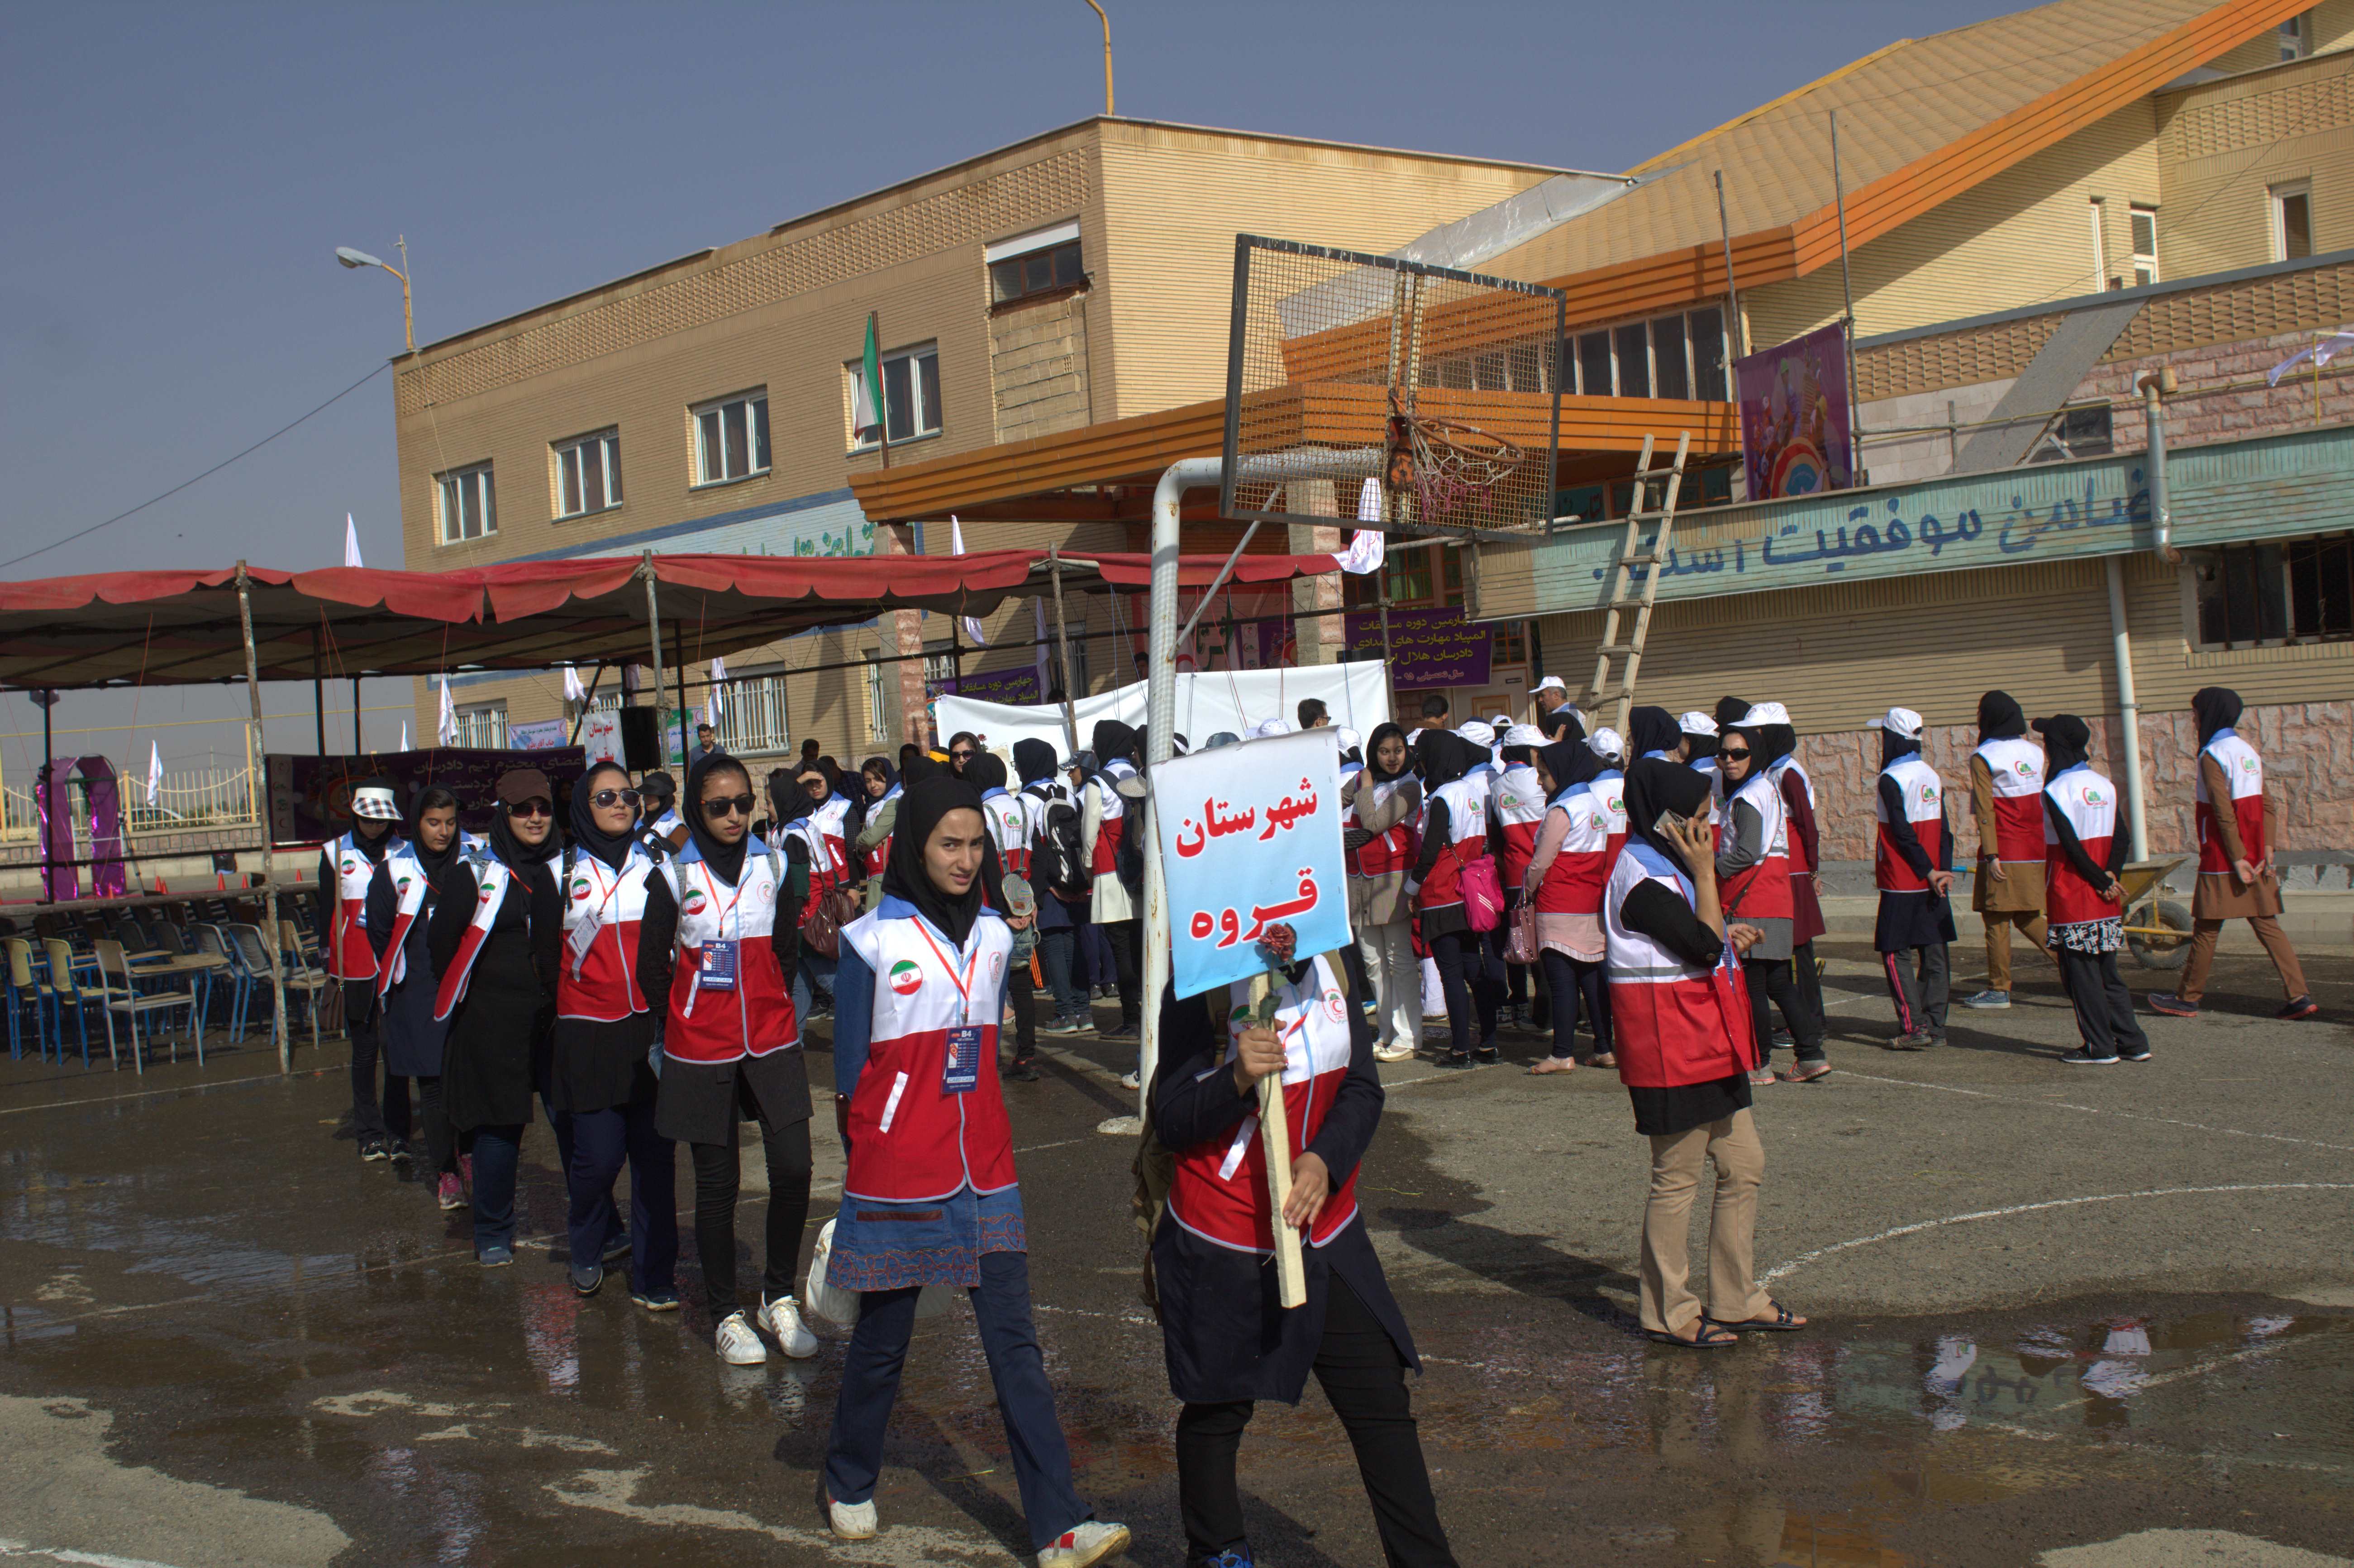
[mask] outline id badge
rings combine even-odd
[[[947,1094],[963,1094],[971,1092],[977,1087],[983,1032],[980,1025],[949,1026],[945,1032],[946,1044],[942,1089]]]
[[[709,991],[732,991],[737,986],[738,941],[732,938],[716,938],[701,946],[698,976],[700,989]]]

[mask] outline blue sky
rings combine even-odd
[[[399,288],[387,275],[334,265],[337,244],[395,259],[395,236],[409,238],[420,342],[451,334],[1100,110],[1100,36],[1084,0],[842,5],[130,5],[12,6],[0,20],[0,182],[10,242],[0,249],[0,561],[110,516],[210,466],[356,379],[400,347]],[[2019,7],[1980,0],[1577,5],[1111,1],[1121,113],[1596,169],[1617,170],[1883,45]],[[335,561],[348,509],[371,565],[399,564],[390,383],[385,375],[254,456],[122,524],[0,570],[12,577],[247,558],[295,568]],[[138,698],[139,734],[81,737],[143,768],[151,726],[243,709],[242,694],[157,692]],[[0,770],[21,784],[39,752],[36,710],[0,697]],[[240,749],[225,726],[178,724],[155,731],[169,762]],[[307,689],[270,693],[274,745],[310,747]],[[63,726],[129,724],[132,697],[77,696],[58,710]],[[371,716],[371,742],[391,743],[399,714]],[[404,704],[406,684],[385,683],[369,704]]]

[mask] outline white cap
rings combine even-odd
[[[1249,738],[1261,738],[1283,736],[1294,733],[1292,724],[1278,717],[1265,721],[1252,728],[1249,733]]]
[[[1718,733],[1718,727],[1712,716],[1707,712],[1701,710],[1692,710],[1682,715],[1678,720],[1681,734],[1715,736]]]
[[[1489,725],[1477,719],[1466,723],[1456,731],[1458,736],[1481,747],[1492,747],[1495,743],[1495,730]]]
[[[1548,743],[1542,731],[1532,726],[1515,724],[1507,728],[1503,735],[1501,744],[1508,747],[1543,747]]]
[[[398,822],[402,818],[390,789],[383,786],[364,786],[353,791],[352,812],[356,817]]]
[[[1900,705],[1890,709],[1882,722],[1882,728],[1902,739],[1917,739],[1923,726],[1923,718],[1918,713]]]
[[[1785,705],[1777,701],[1753,705],[1741,721],[1742,727],[1778,725],[1787,726],[1792,723]]]
[[[1606,759],[1616,759],[1623,756],[1624,743],[1618,732],[1607,727],[1603,727],[1595,731],[1587,740],[1588,748],[1596,755]]]
[[[1353,729],[1346,726],[1336,726],[1336,733],[1339,738],[1341,750],[1345,754],[1348,750],[1362,748],[1363,739],[1359,733]]]
[[[1566,692],[1564,681],[1560,676],[1546,676],[1540,680],[1535,689],[1539,692],[1549,690]]]

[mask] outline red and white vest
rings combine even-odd
[[[1810,777],[1794,755],[1785,755],[1768,767],[1767,773],[1778,787],[1785,774],[1796,772],[1804,789],[1809,810],[1818,809],[1819,801]]]
[[[982,814],[1004,873],[1028,879],[1031,857],[1028,813],[1021,798],[1001,789],[983,794]]]
[[[365,927],[365,902],[377,863],[346,833],[324,848],[324,862],[333,867],[335,884],[326,958],[330,973],[339,980],[363,981],[376,978],[378,966]],[[387,856],[406,849],[406,842],[395,832],[388,832],[385,852]]]
[[[850,802],[840,794],[834,794],[812,808],[797,824],[811,847],[811,874],[812,894],[836,885],[846,879],[852,861],[844,835]]]
[[[665,1056],[692,1063],[723,1064],[796,1046],[800,1038],[795,1007],[771,941],[783,874],[782,861],[757,840],[748,840],[737,884],[731,888],[696,853],[693,841],[681,855],[659,867],[678,905],[678,924],[663,1044]],[[701,983],[704,947],[725,938],[737,941],[737,970],[733,989],[704,989]]]
[[[633,841],[622,867],[618,872],[593,855],[578,854],[564,884],[565,947],[558,968],[557,1016],[613,1022],[647,1011],[647,1001],[638,987],[635,970],[639,955],[639,938],[650,878],[657,874],[654,861]]]
[[[1090,863],[1091,874],[1098,877],[1116,874],[1118,851],[1126,827],[1124,800],[1114,786],[1117,780],[1133,776],[1135,768],[1123,759],[1105,764],[1099,776],[1088,782],[1099,800],[1099,828]]]
[[[2117,823],[2117,793],[2111,781],[2086,764],[2079,764],[2052,779],[2042,791],[2070,823],[2086,857],[2097,867],[2105,867]],[[2043,827],[2046,848],[2046,916],[2049,926],[2096,923],[2119,916],[2121,907],[2102,897],[2097,887],[2086,882],[2060,847],[2056,832],[2047,820]]]
[[[2232,790],[2231,806],[2243,851],[2251,863],[2261,863],[2266,855],[2263,765],[2258,752],[2233,731],[2221,731],[2202,748],[2201,757],[2212,757],[2221,768]],[[2215,829],[2217,805],[2210,800],[2203,768],[2196,774],[2195,808],[2200,847],[2200,873],[2221,874],[2232,872],[2232,863]]]
[[[1464,866],[1488,856],[1485,814],[1489,791],[1484,775],[1474,773],[1439,787],[1426,797],[1419,833],[1426,839],[1431,831],[1430,813],[1433,803],[1446,803],[1450,842],[1438,853],[1429,873],[1416,892],[1416,908],[1426,910],[1463,902],[1458,881]]]
[[[376,989],[380,998],[406,978],[406,940],[422,910],[429,885],[428,877],[410,843],[402,841],[387,853],[383,864],[393,888],[397,910],[385,955],[379,964],[376,979]]]
[[[2041,800],[2044,784],[2044,754],[2041,746],[2021,736],[1985,741],[1972,754],[1984,762],[1988,771],[1996,824],[1996,843],[1979,845],[1980,855],[1991,855],[2005,865],[2040,863],[2044,859],[2045,826]]]
[[[1573,785],[1555,797],[1549,810],[1563,814],[1567,823],[1565,834],[1535,894],[1535,907],[1541,913],[1600,914],[1604,892],[1625,834],[1624,808],[1617,805],[1618,787],[1596,779]]]
[[[1729,944],[1713,967],[1692,966],[1680,954],[1625,926],[1625,902],[1635,888],[1647,881],[1660,883],[1690,906],[1694,895],[1677,869],[1649,845],[1635,840],[1618,856],[1606,886],[1603,910],[1611,1021],[1622,1084],[1635,1087],[1663,1088],[1712,1082],[1760,1065],[1741,967]]]
[[[453,959],[437,985],[434,1017],[438,1021],[448,1021],[464,997],[472,969],[488,938],[506,893],[514,881],[511,869],[494,858],[468,856],[466,862],[477,882],[476,904]]]
[[[893,834],[886,833],[877,844],[860,854],[863,867],[869,877],[879,877],[887,867]],[[902,789],[896,784],[881,798],[869,803],[868,813],[870,820],[887,805],[900,797]]]
[[[1491,809],[1500,831],[1503,844],[1501,871],[1506,889],[1522,887],[1548,805],[1533,766],[1519,764],[1505,768],[1493,785]]]
[[[1320,954],[1295,984],[1278,978],[1272,983],[1278,1005],[1272,1026],[1285,1044],[1286,1060],[1281,1077],[1291,1159],[1298,1161],[1320,1130],[1350,1068],[1352,1049],[1348,995]],[[1258,1114],[1245,1116],[1227,1139],[1208,1140],[1178,1153],[1167,1206],[1177,1224],[1207,1242],[1236,1251],[1270,1255],[1274,1245],[1271,1192]],[[1353,1170],[1336,1184],[1306,1239],[1321,1246],[1356,1218]],[[1215,1070],[1229,1084],[1239,1036],[1249,1022],[1248,983],[1230,987],[1227,1049]]]
[[[1790,886],[1787,810],[1776,781],[1764,772],[1753,772],[1732,794],[1716,830],[1719,848],[1732,827],[1732,802],[1745,801],[1759,813],[1764,835],[1764,853],[1761,860],[1727,877],[1721,890],[1724,917],[1729,923],[1748,920],[1794,917],[1794,904]]]
[[[1013,934],[1002,917],[985,909],[960,948],[894,897],[842,928],[842,940],[874,973],[873,999],[867,1056],[848,1108],[850,1150],[843,1190],[848,1198],[886,1202],[942,1201],[968,1186],[980,1194],[1016,1185],[1009,1122],[996,1068],[997,1043]],[[977,1081],[968,1093],[944,1090],[950,1027],[979,1026]]]
[[[1412,871],[1418,853],[1418,834],[1413,819],[1402,819],[1348,853],[1350,874],[1367,877],[1376,877]],[[1359,806],[1368,803],[1385,808],[1403,785],[1403,780],[1376,781],[1362,779],[1343,828],[1363,830]]]
[[[1904,821],[1910,824],[1933,868],[1938,864],[1943,846],[1942,779],[1916,752],[1899,758],[1881,771],[1881,778],[1893,779],[1899,788]],[[1876,887],[1886,892],[1926,892],[1928,882],[1915,873],[1895,846],[1885,802],[1874,789]]]

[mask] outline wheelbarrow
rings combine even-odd
[[[2117,875],[2124,893],[2124,934],[2134,959],[2142,967],[2159,969],[2179,969],[2187,960],[2192,921],[2190,910],[2179,903],[2158,896],[2165,880],[2189,859],[2188,855],[2128,863]]]

